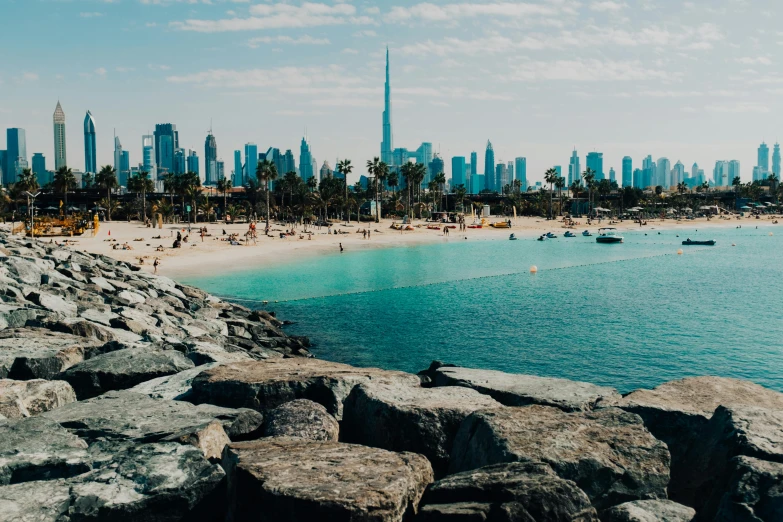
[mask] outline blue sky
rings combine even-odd
[[[434,0],[418,1],[315,0],[311,2],[259,0],[1,0],[4,23],[0,41],[0,128],[16,126],[27,130],[28,154],[44,152],[50,169],[53,162],[52,113],[59,98],[68,118],[68,161],[74,168],[84,168],[82,121],[88,108],[97,120],[99,164],[111,163],[114,128],[136,164],[141,160],[141,137],[162,122],[177,123],[182,147],[194,147],[201,157],[210,121],[228,172],[233,166],[233,151],[248,141],[295,151],[306,127],[318,162],[348,157],[361,166],[380,149],[385,45],[391,48],[395,147],[415,148],[423,141],[431,141],[450,167],[451,156],[483,152],[487,139],[492,140],[498,160],[528,157],[528,180],[537,180],[554,163],[566,167],[574,145],[582,158],[591,150],[604,152],[605,168],[620,171],[623,155],[633,156],[635,168],[648,153],[690,166],[697,161],[710,177],[716,159],[740,159],[743,179],[749,181],[760,141],[776,142],[783,96],[781,3],[758,0],[704,0],[688,2],[669,0],[531,0],[527,2]]]

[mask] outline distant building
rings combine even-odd
[[[54,150],[55,170],[59,170],[62,166],[67,166],[66,149],[66,133],[65,129],[66,119],[64,112],[59,101],[58,102],[53,116],[54,130]]]
[[[7,150],[0,150],[0,181],[5,182],[6,177],[5,172],[7,169]]]
[[[484,189],[489,190],[497,190],[494,185],[495,177],[495,158],[493,146],[488,139],[485,154],[485,163],[484,174],[485,178],[484,180],[485,184]]]
[[[289,148],[281,158],[282,169],[279,173],[280,176],[283,176],[289,172],[297,172],[295,159],[292,152]]]
[[[195,173],[200,174],[199,162],[199,158],[195,150],[189,150],[187,157],[187,171]]]
[[[318,181],[322,181],[327,178],[332,176],[332,169],[329,164],[328,161],[325,161],[320,169],[320,180]]]
[[[670,178],[669,187],[675,187],[685,180],[685,167],[679,160],[672,169]]]
[[[244,185],[243,176],[242,153],[240,150],[234,150],[234,169],[232,179],[232,187],[240,187]]]
[[[122,167],[123,148],[119,137],[115,135],[114,140],[115,149],[114,147],[114,169],[118,180],[118,184],[121,186],[127,187],[128,173],[123,172]]]
[[[470,155],[470,160],[471,176],[479,176],[477,153],[472,151]],[[473,193],[477,193],[481,190],[477,187],[472,187]],[[471,187],[473,182],[471,177]]]
[[[575,181],[581,184],[582,182],[580,166],[580,159],[575,148],[572,153],[571,157],[569,161],[568,182],[569,187]]]
[[[178,175],[183,174],[187,172],[187,152],[181,148],[177,148],[174,153],[173,174]]]
[[[729,161],[718,160],[716,163],[713,173],[713,180],[716,187],[726,187],[730,186],[729,175]]]
[[[429,181],[432,181],[437,175],[441,173],[445,173],[445,164],[442,158],[436,154],[430,162],[428,166],[429,177]]]
[[[516,157],[515,160],[515,179],[519,180],[521,187],[521,191],[525,192],[527,190],[528,184],[526,168],[526,157]]]
[[[307,141],[306,137],[303,137],[300,145],[300,157],[299,161],[300,169],[300,176],[305,182],[314,175],[313,164],[313,160],[309,144]]]
[[[781,171],[781,158],[780,147],[779,143],[774,144],[774,149],[772,159],[772,171],[777,177],[780,181]]]
[[[3,183],[7,185],[11,183],[15,183],[24,169],[28,167],[26,148],[26,134],[24,129],[18,128],[10,128],[6,130],[7,146],[4,168]]]
[[[216,140],[211,130],[210,129],[205,141],[205,185],[211,186],[215,185],[218,179],[217,172],[217,149]]]
[[[386,76],[385,83],[384,106],[382,126],[381,160],[389,165],[402,165],[402,163],[394,163],[393,152],[392,111],[390,77],[390,68],[389,51],[387,46],[386,55]]]
[[[592,169],[595,173],[595,181],[605,179],[605,176],[603,168],[603,153],[595,152],[591,152],[587,154],[586,165],[587,169]]]
[[[631,187],[636,186],[634,181],[633,170],[633,159],[629,156],[625,156],[622,161],[622,187]]]
[[[256,178],[256,173],[257,165],[259,161],[259,157],[257,145],[253,143],[247,143],[244,148],[245,156],[245,165],[243,171],[243,185],[248,182],[249,178]]]
[[[667,188],[670,177],[671,165],[670,161],[666,158],[659,158],[657,164],[656,175],[654,183],[655,186],[661,186]]]
[[[725,186],[729,186],[733,184],[734,177],[741,178],[740,161],[738,160],[732,160],[728,162],[728,178],[727,182]]]
[[[34,153],[32,157],[32,171],[41,187],[45,186],[52,181],[50,175],[46,169],[46,163],[45,156],[41,153]]]
[[[494,190],[501,193],[506,186],[509,185],[508,180],[507,168],[505,164],[501,162],[496,165],[495,179],[494,184]]]
[[[97,173],[96,148],[96,132],[94,119],[90,111],[88,110],[85,117],[84,124],[84,139],[85,161],[85,172],[94,174]]]
[[[467,188],[467,173],[468,167],[466,163],[466,158],[462,156],[452,157],[451,164],[452,187],[456,187],[460,185],[465,185]]]
[[[158,181],[157,172],[154,135],[142,135],[142,167],[144,171],[149,173],[150,179]]]
[[[766,143],[762,143],[758,149],[758,157],[757,166],[765,172],[769,170],[769,149]]]
[[[616,182],[616,173],[614,169],[615,168],[610,168],[609,174],[609,178],[610,182]]]
[[[754,166],[752,173],[752,181],[763,181],[768,178],[769,172],[765,170],[759,166]]]
[[[558,177],[562,177],[562,166],[558,165],[555,165],[553,168],[557,174]]]
[[[640,188],[640,189],[644,188],[644,182],[643,171],[640,169],[635,169],[633,172],[633,187],[636,188]]]
[[[174,151],[180,147],[176,125],[168,123],[163,124],[156,124],[154,134],[154,148],[156,155],[155,164],[159,174],[173,171],[173,161]]]
[[[130,162],[129,151],[125,150],[122,150],[120,156],[120,173],[121,173],[120,177],[125,179],[127,187],[127,181],[130,175]]]
[[[638,188],[645,189],[649,187],[654,186],[655,182],[656,172],[657,168],[656,163],[652,160],[652,156],[648,155],[643,161],[642,168],[643,173],[642,180],[642,185]]]
[[[219,159],[216,163],[216,183],[218,179],[219,180],[226,178],[225,177],[225,165],[224,161],[220,160]]]

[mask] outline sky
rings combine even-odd
[[[384,2],[361,0],[1,0],[4,23],[0,36],[0,128],[19,127],[26,129],[28,157],[42,151],[53,169],[52,113],[59,98],[67,117],[67,154],[70,167],[84,169],[83,120],[88,108],[96,120],[99,164],[113,163],[113,132],[119,136],[134,165],[141,161],[141,135],[151,133],[156,123],[176,123],[182,147],[196,149],[203,163],[205,137],[211,125],[227,175],[233,168],[233,152],[248,142],[294,152],[298,163],[300,141],[306,130],[317,162],[348,158],[358,167],[353,178],[364,172],[365,162],[381,152],[385,47],[391,54],[394,146],[413,149],[426,140],[443,156],[449,176],[452,157],[478,152],[482,171],[486,141],[491,139],[498,161],[527,157],[529,182],[542,179],[545,169],[561,164],[565,173],[574,146],[584,166],[588,151],[604,152],[604,170],[614,167],[620,177],[622,156],[631,155],[636,169],[647,154],[702,167],[710,178],[715,160],[741,160],[743,181],[750,181],[758,144],[778,140],[783,94],[783,4],[773,0],[530,0],[524,3],[499,0],[388,0]]]

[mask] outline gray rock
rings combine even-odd
[[[369,368],[355,368],[347,365],[311,359],[269,359],[262,361],[224,365],[203,372],[193,380],[193,401],[197,403],[207,403],[236,408],[245,407],[263,411],[295,399],[304,398],[321,404],[340,421],[342,417],[343,402],[357,384],[372,382],[385,382],[400,385],[419,386],[419,380],[415,375]]]
[[[449,476],[435,483],[425,492],[418,520],[425,522],[481,521],[492,522],[507,522],[513,520],[543,522],[598,522],[598,517],[586,494],[578,488],[574,482],[560,478],[546,464],[529,462],[501,464],[486,467]]]
[[[39,480],[50,480],[78,475],[91,469],[91,460],[88,455],[86,442],[51,420],[40,417],[32,417],[23,419],[0,421],[0,485],[4,485]]]
[[[53,378],[62,371],[85,359],[85,353],[97,348],[99,344],[73,335],[57,333],[42,329],[25,328],[25,329],[6,330],[0,333],[0,378],[8,378],[17,380],[42,379],[49,379]]]
[[[20,305],[9,304],[0,302],[0,330],[4,330],[7,328],[19,328],[24,327],[29,323],[34,323],[41,317],[45,315],[43,310]],[[21,302],[21,294],[20,299]]]
[[[695,510],[689,507],[681,505],[669,500],[644,500],[624,503],[609,509],[602,514],[602,518],[603,522],[690,522],[694,520],[696,514]]]
[[[108,327],[111,327],[111,320],[117,317],[117,314],[110,312],[102,311],[92,308],[88,308],[79,312],[79,316],[87,320],[100,325]]]
[[[188,402],[153,399],[147,395],[126,391],[112,391],[91,399],[69,404],[41,415],[59,423],[89,442],[100,440],[123,440],[141,443],[157,442],[172,437],[181,436],[184,432],[201,428],[216,420],[223,424],[226,434],[232,439],[252,436],[260,432],[264,420],[258,413],[250,410],[236,410],[209,405],[194,406]]]
[[[722,497],[729,487],[729,482],[732,471],[732,458],[740,456],[746,456],[771,462],[783,463],[783,411],[749,407],[727,408],[720,405],[699,438],[684,459],[683,472],[678,476],[673,478],[671,488],[677,492],[681,502],[696,508],[699,515],[710,521],[715,514]]]
[[[606,409],[592,412],[566,413],[556,408],[540,406],[531,406],[520,408],[506,408],[475,412],[463,422],[456,436],[451,457],[451,468],[454,473],[503,462],[545,462],[562,478],[574,481],[589,497],[596,508],[601,509],[627,501],[660,498],[666,498],[666,487],[669,481],[669,454],[665,444],[655,439],[644,427],[639,417],[616,409]]]
[[[411,518],[427,485],[432,481],[432,469],[424,457],[410,453],[395,453],[383,450],[336,442],[312,441],[299,438],[274,437],[257,441],[233,444],[226,448],[222,464],[228,476],[229,520],[250,520],[282,522],[308,522],[317,520],[346,521],[400,522]]]
[[[592,409],[602,400],[615,400],[621,397],[613,388],[603,387],[588,383],[559,379],[507,373],[497,371],[443,366],[434,371],[433,382],[435,386],[460,386],[472,388],[484,394],[489,395],[502,404],[509,406],[543,405],[556,407],[566,411],[587,411]]]
[[[340,425],[335,418],[329,414],[322,405],[305,399],[299,399],[281,405],[274,409],[267,412],[264,417],[264,436],[269,437],[280,436],[297,437],[319,441],[338,441]]]
[[[90,398],[111,390],[124,390],[151,379],[174,374],[194,367],[193,363],[177,351],[138,348],[115,351],[94,357],[76,364],[60,374],[59,378],[71,384],[80,400]]]
[[[727,489],[720,500],[714,522],[778,522],[783,519],[783,464],[776,462],[770,462],[748,457],[737,457],[731,461],[731,473],[729,477]]]
[[[108,280],[104,277],[91,277],[90,282],[96,285],[102,290],[106,292],[113,293],[116,291],[115,287],[110,284]]]
[[[229,352],[223,347],[213,343],[198,341],[187,341],[184,345],[183,353],[197,365],[202,365],[212,363],[228,364],[233,363],[247,362],[256,360],[244,351],[239,351]]]
[[[79,319],[66,319],[51,323],[47,323],[45,326],[52,331],[65,333],[85,338],[96,341],[106,342],[118,339],[118,332],[87,320]],[[136,341],[142,339],[137,336]],[[128,340],[124,338],[120,340]]]
[[[29,482],[12,485],[0,486],[0,522],[62,522],[66,521],[71,502],[70,487],[66,480],[44,480],[40,481]]]
[[[26,296],[27,300],[45,309],[64,317],[74,317],[77,313],[77,305],[67,300],[60,296],[42,292],[31,292]]]
[[[39,379],[26,381],[17,381],[5,379],[0,379],[0,414],[9,419],[15,419],[33,416],[76,401],[76,394],[70,385],[64,381],[48,381]]]
[[[406,383],[401,386],[375,383],[357,385],[346,400],[342,425],[343,440],[393,451],[409,451],[422,454],[432,463],[436,476],[440,476],[448,469],[449,457],[456,434],[463,420],[474,411],[502,407],[495,400],[474,390],[460,387],[430,388],[412,387]]]
[[[144,303],[146,298],[137,292],[125,290],[117,293],[117,297],[122,300],[126,301],[131,304],[137,304]]]
[[[129,390],[133,392],[146,394],[153,398],[173,400],[187,400],[191,392],[193,379],[203,371],[216,367],[218,363],[210,363],[174,374],[150,380],[137,385]]]

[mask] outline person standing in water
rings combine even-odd
[[[340,252],[343,253],[344,249],[342,245],[342,243],[339,243]]]

